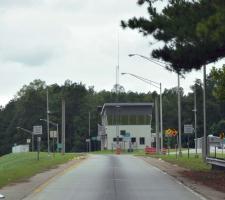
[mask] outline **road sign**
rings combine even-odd
[[[57,138],[57,131],[50,131],[50,138]]]
[[[97,139],[97,137],[93,136],[95,137],[91,137],[91,139],[92,141],[96,141]]]
[[[90,139],[86,139],[86,142],[90,142]]]
[[[101,140],[100,136],[97,136],[97,141],[100,141]]]
[[[42,133],[42,126],[40,125],[36,126],[33,126],[33,134],[36,135],[41,135]]]
[[[125,137],[130,137],[130,133],[128,132],[126,132],[124,136]]]
[[[31,139],[27,139],[27,143],[28,145],[31,141]]]
[[[62,143],[57,143],[57,149],[62,149]]]
[[[191,125],[184,125],[184,134],[192,134],[194,129],[193,130],[193,126]]]
[[[178,134],[177,133],[176,129],[168,129],[165,131],[165,135],[168,137],[174,137]]]

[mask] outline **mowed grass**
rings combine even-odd
[[[40,159],[38,162],[37,157],[37,153],[33,152],[28,152],[30,153],[20,153],[10,154],[0,157],[0,188],[11,183],[25,180],[30,177],[40,172],[42,172],[51,168],[53,168],[60,164],[65,163],[77,157],[78,155],[71,153],[65,154],[63,157],[60,153],[56,153],[54,157],[52,156],[54,155],[49,155],[49,157],[47,153],[40,152]]]
[[[151,155],[145,154],[144,150],[134,150],[133,152],[129,153],[126,151],[121,152],[121,154],[130,154],[136,156],[140,156],[158,158],[164,160],[170,163],[195,171],[207,171],[211,170],[211,165],[209,165],[204,162],[203,161],[202,157],[199,153],[198,158],[195,157],[195,154],[190,154],[190,155],[189,159],[187,153],[183,153],[182,157],[176,156],[176,154],[162,155]],[[115,151],[109,150],[102,150],[104,151],[99,151],[93,152],[91,153],[98,154],[115,154]],[[177,151],[175,149],[171,149],[169,153]],[[181,150],[185,150],[187,149],[183,149]]]
[[[216,158],[214,157],[221,159],[225,159],[225,149],[223,153],[218,153],[218,151],[215,155],[215,152],[211,152],[210,155],[210,157]]]
[[[175,154],[171,154],[169,155],[151,155],[151,157],[158,158],[159,158],[168,162],[172,164],[173,164],[189,169],[193,171],[207,171],[211,170],[211,166],[204,162],[201,155],[199,155],[197,159],[195,156],[195,154],[190,154],[190,155],[189,159],[187,154],[183,154],[182,157],[176,157],[176,155]]]

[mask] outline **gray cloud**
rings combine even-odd
[[[129,18],[133,16],[141,16],[146,15],[146,10],[142,7],[136,5],[137,0],[29,0],[0,0],[0,72],[1,76],[0,83],[0,96],[3,100],[0,98],[0,105],[6,103],[8,96],[8,100],[24,85],[37,78],[44,80],[49,84],[55,83],[62,84],[67,79],[74,81],[80,81],[88,85],[94,85],[97,90],[105,89],[110,90],[115,83],[115,68],[117,64],[117,34],[119,31],[120,39],[120,67],[121,71],[134,73],[147,78],[162,82],[163,86],[172,87],[176,86],[176,76],[168,76],[168,72],[159,68],[153,64],[137,58],[128,58],[128,53],[137,53],[149,55],[150,50],[148,38],[144,38],[135,31],[127,30],[122,30],[119,26],[120,20]],[[137,81],[133,81],[127,77],[123,77],[120,82],[128,90],[142,91],[146,92],[149,91],[149,87]],[[181,83],[185,88],[189,89],[188,80],[194,80],[197,74]]]

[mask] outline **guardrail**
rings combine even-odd
[[[224,167],[225,169],[225,160],[224,159],[220,159],[216,158],[207,157],[206,160],[208,164],[217,165],[215,166]]]

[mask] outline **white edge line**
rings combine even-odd
[[[179,181],[174,177],[170,175],[164,171],[152,165],[148,162],[144,160],[146,164],[151,165],[152,167],[160,172],[165,175],[169,176],[171,178],[177,183],[181,185],[186,189],[198,197],[202,200],[208,200],[208,199],[204,197],[199,193],[190,188],[186,185],[183,183]]]

